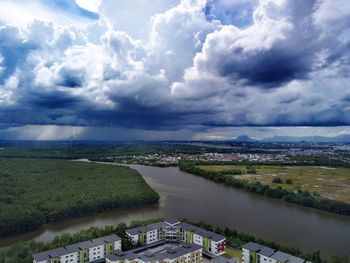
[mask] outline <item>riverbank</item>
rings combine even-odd
[[[122,238],[122,250],[128,250],[133,247],[130,242],[126,237],[125,231],[129,228],[133,228],[139,226],[159,221],[159,219],[148,219],[150,220],[134,221],[128,227],[125,223],[121,223],[116,226],[109,226],[101,228],[92,227],[73,234],[66,233],[60,236],[55,237],[53,241],[48,243],[34,242],[21,242],[14,245],[5,251],[0,252],[0,263],[31,263],[32,259],[31,255],[35,253],[68,245],[112,234],[116,234]],[[284,246],[273,242],[257,238],[247,234],[241,233],[229,228],[216,228],[202,221],[193,224],[210,231],[213,231],[226,237],[226,245],[237,250],[241,249],[242,245],[250,241],[259,243],[270,247],[276,250],[279,250],[315,263],[324,263],[328,262],[335,263],[346,263],[349,261],[345,258],[334,258],[328,261],[320,257],[320,252],[306,253],[295,247]]]
[[[129,223],[134,220],[141,220],[145,218],[187,218],[194,222],[203,220],[214,226],[227,227],[268,240],[272,240],[287,246],[297,245],[308,253],[320,249],[322,257],[329,259],[334,255],[345,255],[350,257],[348,246],[350,231],[350,217],[324,212],[319,210],[302,207],[277,199],[267,197],[236,188],[229,187],[222,184],[218,184],[198,176],[182,172],[176,167],[162,168],[139,165],[131,165],[129,166],[143,176],[148,185],[160,195],[160,200],[157,206],[134,209],[126,209],[101,213],[67,220],[60,222],[46,224],[38,230],[0,240],[0,249],[21,241],[51,242],[55,236],[63,234],[67,232],[74,233],[91,226],[100,227],[118,224],[122,222]],[[108,167],[115,165],[115,163],[103,164]]]
[[[349,216],[350,214],[350,204],[322,197],[319,195],[306,191],[299,190],[295,191],[289,191],[281,187],[273,188],[258,181],[252,182],[242,179],[238,176],[232,176],[230,173],[234,172],[229,170],[229,174],[227,171],[222,172],[218,171],[210,171],[199,168],[194,162],[181,162],[179,166],[180,170],[193,174],[218,183],[243,189],[266,196],[277,199],[281,199],[288,202],[307,207],[314,208],[333,213]]]
[[[139,173],[127,167],[113,166],[108,167],[102,164],[67,161],[63,160],[31,159],[4,159],[0,160],[1,173],[0,198],[1,209],[0,214],[0,238],[36,229],[45,223],[62,221],[72,218],[80,217],[105,211],[120,209],[142,207],[153,205],[159,202],[159,196],[154,190],[150,188]]]
[[[315,166],[291,166],[285,165],[281,166],[261,165],[197,165],[198,168],[205,171],[228,175],[239,179],[246,180],[251,183],[259,182],[270,187],[270,188],[275,189],[280,187],[290,192],[301,190],[303,191],[307,191],[326,198],[346,203],[350,203],[350,168]]]

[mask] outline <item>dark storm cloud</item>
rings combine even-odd
[[[71,88],[82,87],[85,80],[85,74],[86,74],[83,70],[79,70],[72,68],[70,68],[62,67],[58,73],[58,79],[56,83],[59,86],[63,86]]]
[[[242,0],[234,12],[226,6],[228,1],[207,1],[185,1],[169,11],[154,17],[149,40],[132,39],[127,33],[99,24],[90,25],[94,29],[60,28],[48,23],[36,21],[22,30],[9,26],[0,27],[0,127],[33,124],[44,124],[108,127],[117,126],[130,128],[167,130],[193,126],[231,127],[236,126],[295,126],[300,125],[317,126],[350,125],[350,110],[348,97],[350,64],[349,57],[350,37],[346,22],[338,22],[343,16],[328,6],[318,12],[324,2],[335,7],[331,0],[315,1],[292,0],[278,1],[262,0],[249,2],[247,7]],[[77,8],[71,0],[50,2],[60,10],[66,9],[70,12],[85,12]],[[239,26],[236,22],[241,11],[248,11],[248,17],[244,18]],[[97,34],[92,38],[99,41],[89,41],[90,34]]]
[[[63,92],[56,91],[54,92],[41,92],[43,93],[36,92],[32,92],[23,97],[20,101],[21,105],[25,105],[31,108],[36,109],[50,110],[53,109],[72,109],[74,113],[75,108],[79,109],[83,104],[84,100],[78,97],[75,97]]]
[[[267,86],[275,87],[294,79],[303,79],[307,77],[312,64],[312,59],[311,54],[306,51],[302,52],[298,50],[292,50],[280,47],[274,47],[267,51],[261,51],[256,53],[252,56],[243,53],[242,49],[240,48],[235,49],[232,54],[223,61],[221,65],[218,65],[218,70],[221,75],[232,78],[233,80],[237,80],[241,79],[246,80],[248,85]]]
[[[319,41],[318,39],[320,32],[313,24],[311,15],[316,7],[316,1],[297,1],[287,1],[284,7],[279,9],[272,5],[266,5],[266,11],[271,12],[272,17],[266,17],[266,14],[260,14],[256,15],[256,23],[260,20],[261,25],[256,26],[256,35],[262,35],[260,42],[262,42],[271,37],[271,43],[263,45],[260,43],[254,43],[254,35],[249,39],[240,40],[247,37],[244,35],[239,37],[239,33],[232,33],[231,44],[228,40],[228,49],[215,50],[215,57],[210,57],[207,63],[212,63],[215,70],[221,75],[229,78],[234,81],[241,80],[245,80],[247,85],[255,85],[259,87],[278,87],[285,83],[295,79],[305,79],[309,76],[316,58],[321,48],[330,48],[340,49],[340,42],[325,40]],[[276,27],[275,22],[282,27],[276,32],[263,27],[266,23],[271,23],[271,27]],[[259,48],[249,49],[250,44],[253,46],[262,46]],[[334,52],[329,56],[334,56]],[[327,58],[330,62],[331,57]],[[341,56],[343,53],[339,50]],[[284,28],[281,26],[285,24]],[[209,67],[213,66],[208,64]]]

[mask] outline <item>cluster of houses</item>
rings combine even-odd
[[[41,252],[33,255],[33,263],[123,263],[203,263],[204,261],[209,263],[237,263],[238,259],[235,258],[228,260],[221,255],[225,253],[225,237],[216,233],[173,219],[169,219],[161,222],[126,230],[126,236],[136,248],[126,251],[121,251],[121,238],[116,235],[112,235],[86,241],[48,251]],[[242,263],[311,263],[301,259],[251,242],[244,245],[242,249]]]

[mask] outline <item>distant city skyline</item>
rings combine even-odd
[[[0,139],[41,140],[229,140],[244,134],[259,139],[276,136],[322,136],[333,137],[350,133],[350,19],[350,2],[341,0],[151,0],[119,1],[107,0],[32,0],[1,0],[0,5]]]

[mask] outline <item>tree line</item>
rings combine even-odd
[[[293,192],[283,189],[282,187],[272,188],[259,182],[250,182],[247,180],[240,179],[236,176],[228,175],[224,173],[208,171],[198,168],[195,162],[182,161],[179,165],[180,170],[196,175],[197,175],[215,182],[248,190],[249,191],[278,199],[282,199],[288,202],[304,206],[344,215],[350,215],[350,204],[343,202],[326,198],[308,191],[299,190]]]

